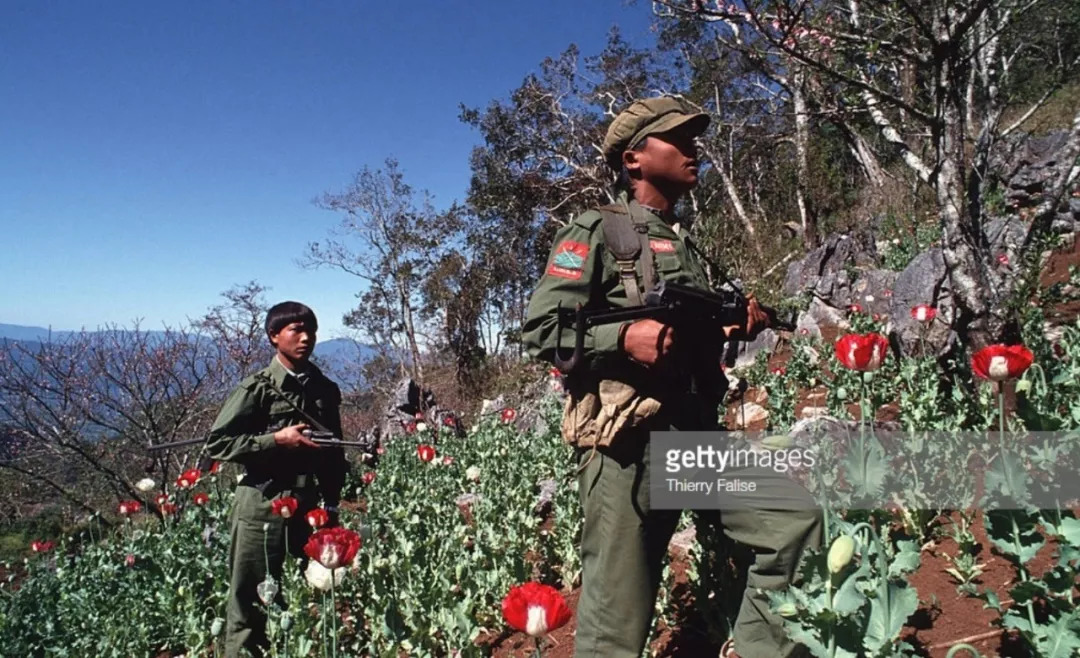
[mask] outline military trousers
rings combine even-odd
[[[257,588],[269,573],[278,585],[279,591],[274,601],[282,608],[287,607],[281,594],[283,569],[286,553],[303,558],[303,547],[312,532],[303,515],[314,507],[314,490],[280,491],[269,497],[258,488],[241,484],[236,489],[231,527],[230,566],[230,587],[226,613],[225,655],[229,658],[251,655],[259,657],[264,656],[268,647],[266,605],[259,599]],[[271,513],[272,499],[290,494],[300,502],[296,513],[287,520]]]
[[[681,514],[680,510],[654,510],[650,508],[648,431],[641,427],[617,438],[612,447],[580,450],[579,492],[584,514],[582,545],[582,592],[577,613],[575,657],[636,658],[642,655],[650,628],[668,546]],[[745,591],[721,594],[742,597],[733,631],[735,651],[742,658],[785,658],[804,655],[803,648],[786,638],[780,617],[770,612],[766,590],[781,590],[793,583],[802,553],[807,547],[819,548],[822,540],[822,514],[810,503],[797,510],[791,505],[779,510],[766,509],[771,495],[792,496],[789,486],[806,492],[786,478],[770,478],[770,486],[760,491],[762,506],[698,512],[698,531],[721,531],[754,552],[754,560],[747,574]]]

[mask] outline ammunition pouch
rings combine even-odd
[[[619,380],[604,379],[569,384],[561,428],[564,440],[575,447],[590,448],[597,446],[608,447],[627,430],[640,425],[660,412],[662,406],[660,400],[641,394],[631,385]]]

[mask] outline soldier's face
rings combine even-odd
[[[316,330],[301,322],[296,322],[288,325],[275,335],[271,336],[271,340],[280,354],[293,363],[305,363],[309,359],[316,344]]]
[[[641,178],[650,182],[658,187],[686,191],[697,185],[699,166],[696,147],[693,136],[687,132],[674,131],[647,137],[642,149],[637,152],[637,158],[640,168]]]

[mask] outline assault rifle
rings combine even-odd
[[[303,434],[317,444],[321,446],[364,449],[370,447],[370,445],[358,442],[344,441],[337,437],[330,431],[303,430]],[[204,443],[206,438],[198,438],[154,445],[147,448],[147,452],[153,452],[188,447]]]
[[[650,318],[675,327],[691,328],[691,336],[706,340],[724,340],[723,327],[746,324],[749,300],[739,291],[711,292],[667,281],[660,281],[646,296],[644,305],[620,308],[586,310],[579,303],[574,311],[558,307],[559,321],[556,337],[555,365],[563,373],[572,372],[580,363],[584,354],[584,340],[587,329],[594,326]],[[563,319],[571,317],[575,330],[574,352],[569,359],[561,359]],[[760,305],[768,318],[767,327],[789,331],[795,331],[794,314],[787,320],[781,320],[775,309]]]

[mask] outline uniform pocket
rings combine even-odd
[[[288,402],[279,400],[273,402],[270,406],[268,413],[269,420],[268,425],[268,430],[275,431],[285,427],[294,424],[295,410]]]
[[[663,252],[658,253],[654,253],[654,260],[658,271],[662,273],[675,273],[683,268],[682,264],[677,254],[673,252],[669,253]]]

